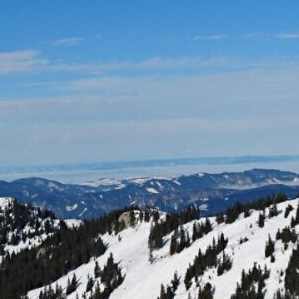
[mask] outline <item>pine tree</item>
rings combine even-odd
[[[86,288],[86,292],[87,292],[91,291],[94,284],[94,282],[93,278],[88,275],[88,279]]]
[[[232,266],[232,262],[230,258],[225,254],[224,249],[223,251],[222,258],[223,259],[218,261],[217,275],[219,276],[223,274],[225,272],[230,270]]]
[[[98,278],[100,275],[101,274],[101,270],[99,266],[98,261],[95,262],[94,274],[95,278]]]
[[[195,221],[193,222],[192,235],[192,241],[194,242],[197,238],[197,232],[198,234],[197,229],[197,225]]]
[[[144,220],[145,222],[149,222],[150,220],[150,214],[148,209],[145,209],[144,214]]]
[[[187,270],[186,275],[185,273],[184,283],[187,291],[190,287],[191,285],[192,273],[191,275],[191,270],[190,266]]]
[[[130,225],[133,226],[135,226],[135,223],[136,219],[134,210],[130,211],[129,217],[130,221]]]
[[[272,255],[273,255],[275,248],[275,244],[272,240],[269,234],[268,239],[268,241],[266,243],[265,252],[265,256],[266,258]]]
[[[170,255],[172,255],[176,253],[178,248],[177,237],[175,232],[171,237],[170,248]]]
[[[265,227],[264,226],[265,217],[263,213],[260,213],[259,215],[258,222],[258,226],[261,228]]]
[[[163,299],[165,296],[166,295],[164,286],[165,285],[161,284],[160,295],[160,299]]]
[[[220,224],[224,222],[225,221],[223,212],[220,212],[220,213],[216,215],[216,220],[218,224]]]
[[[278,215],[277,205],[275,203],[274,205],[269,207],[269,218],[270,218],[274,217]]]
[[[74,292],[77,288],[77,279],[75,274],[74,273],[72,279],[70,282],[69,277],[67,283],[66,294],[68,295]]]
[[[199,288],[198,299],[213,299],[213,292],[212,285],[210,283],[206,283],[203,289],[201,288]]]
[[[286,208],[285,210],[284,217],[285,218],[287,218],[289,214],[293,209],[293,207],[289,204]]]
[[[178,248],[178,252],[180,252],[185,248],[187,243],[186,242],[186,234],[184,229],[181,225],[180,228],[180,233],[179,231],[180,238]]]
[[[175,271],[173,279],[171,282],[173,291],[175,292],[177,289],[180,282],[180,279],[179,279],[177,271]]]

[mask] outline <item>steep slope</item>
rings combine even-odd
[[[110,211],[134,204],[144,208],[148,206],[165,211],[174,211],[181,210],[191,204],[196,204],[202,211],[202,215],[211,216],[238,201],[246,202],[258,197],[270,195],[274,193],[283,192],[293,198],[298,194],[299,180],[299,175],[294,173],[275,170],[255,169],[243,172],[214,174],[200,173],[192,175],[172,178],[140,178],[116,181],[105,179],[78,185],[68,184],[37,178],[22,179],[11,182],[0,181],[0,196],[8,196],[16,198],[23,202],[30,203],[41,208],[45,208],[54,212],[56,216],[66,219],[70,218],[85,219],[96,218]]]
[[[172,233],[164,237],[163,248],[153,251],[153,262],[149,261],[148,237],[152,223],[139,222],[133,227],[128,228],[116,235],[105,234],[101,237],[107,244],[107,251],[101,256],[90,261],[52,283],[53,289],[57,283],[65,289],[67,285],[67,280],[72,278],[74,273],[79,281],[76,291],[68,295],[68,299],[83,298],[89,277],[93,277],[96,261],[102,269],[112,252],[116,262],[119,262],[125,280],[111,294],[110,299],[121,299],[134,298],[154,299],[160,295],[160,286],[170,284],[176,270],[180,278],[180,282],[173,298],[197,298],[199,289],[207,283],[212,285],[214,299],[228,299],[236,290],[237,283],[240,283],[243,269],[247,272],[257,263],[263,269],[265,265],[270,271],[270,277],[265,279],[265,286],[263,290],[263,298],[272,299],[278,288],[284,289],[285,272],[291,255],[298,242],[299,225],[295,222],[296,242],[288,242],[286,246],[280,239],[275,241],[274,260],[269,257],[265,258],[265,247],[270,235],[272,240],[276,239],[277,229],[281,231],[291,223],[291,219],[296,217],[299,200],[295,200],[284,202],[277,205],[277,216],[272,209],[266,208],[264,226],[259,225],[260,211],[251,211],[246,218],[243,212],[237,220],[229,224],[223,223],[218,224],[215,218],[210,218],[213,227],[212,231],[191,243],[191,245],[177,254],[170,255],[169,250]],[[205,252],[209,245],[213,244],[213,239],[217,239],[222,232],[228,240],[224,253],[232,260],[232,268],[218,277],[216,267],[208,267],[198,279],[197,284],[194,278],[191,279],[191,287],[187,291],[184,282],[187,268],[192,264],[199,251]],[[204,223],[204,218],[187,223],[183,227],[191,236],[194,222]],[[28,297],[32,299],[38,299],[41,288],[29,292]],[[284,215],[287,208],[290,211],[288,215]],[[217,258],[221,259],[222,253]]]

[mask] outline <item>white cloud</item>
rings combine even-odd
[[[228,36],[227,34],[214,34],[216,35],[202,36],[197,35],[192,38],[194,40],[192,41],[205,40],[221,40],[229,37]]]
[[[244,67],[245,64],[248,65],[248,63],[239,59],[232,59],[228,57],[217,57],[208,58],[198,57],[188,57],[168,58],[154,57],[141,61],[116,61],[99,63],[98,61],[91,64],[68,64],[64,63],[53,65],[50,68],[55,71],[68,72],[87,72],[93,74],[106,74],[104,73],[114,71],[118,72],[125,71],[131,71],[148,72],[162,70],[166,71],[183,70],[190,70],[190,69],[203,71],[208,68],[210,72],[214,69],[225,68],[225,67],[232,68],[239,68]]]
[[[144,157],[181,156],[191,148],[199,155],[266,154],[271,150],[273,154],[280,154],[298,148],[297,128],[299,124],[298,119],[299,67],[295,64],[278,65],[268,62],[275,68],[197,75],[168,75],[131,77],[119,76],[107,76],[75,80],[59,86],[54,90],[68,95],[50,98],[12,100],[0,98],[0,135],[6,143],[0,145],[3,163],[7,161],[9,156],[14,163],[24,160],[36,163],[44,161],[52,162],[67,161],[83,161],[88,157],[94,160],[102,160],[139,159]]]
[[[280,33],[274,36],[277,39],[298,39],[299,37],[299,33]]]
[[[32,50],[23,50],[25,51],[4,52],[0,53],[0,75],[10,74],[13,73],[28,72],[40,69],[48,64],[47,60],[41,58],[38,51]]]
[[[297,109],[290,110],[286,107],[297,107],[299,88],[297,83],[299,79],[299,65],[295,63],[275,64],[269,61],[267,64],[256,63],[257,69],[222,72],[211,74],[148,75],[136,76],[115,75],[90,77],[82,79],[55,83],[48,87],[57,94],[62,95],[51,98],[42,98],[35,100],[24,99],[19,101],[6,100],[2,98],[0,105],[0,119],[7,118],[9,114],[14,118],[19,107],[22,114],[34,111],[36,119],[41,117],[41,113],[55,117],[62,115],[60,119],[67,119],[75,115],[80,119],[85,119],[97,115],[102,119],[119,116],[122,109],[121,117],[131,119],[142,117],[153,117],[158,114],[160,118],[175,117],[186,117],[195,114],[202,115],[219,115],[223,109],[227,109],[247,114],[252,112],[266,115],[280,113],[293,114]],[[32,84],[29,88],[35,88]],[[268,68],[269,63],[272,67]]]
[[[72,37],[68,38],[58,39],[51,42],[52,45],[55,46],[71,46],[76,45],[84,41],[84,38],[80,37]]]
[[[224,39],[228,37],[228,35],[224,34],[219,34],[215,35],[212,35],[208,36],[208,39],[211,40],[219,40]]]

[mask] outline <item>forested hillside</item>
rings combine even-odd
[[[123,210],[116,211],[96,220],[82,222],[73,227],[46,214],[43,222],[52,220],[54,224],[44,240],[15,254],[5,251],[0,270],[0,299],[17,298],[44,299],[66,298],[71,299],[82,298],[91,299],[100,298],[123,299],[127,298],[164,299],[174,298],[195,299],[247,299],[255,298],[275,299],[298,298],[299,264],[298,259],[299,245],[299,199],[289,201],[282,193],[245,204],[237,203],[215,217],[206,218],[200,216],[200,211],[192,205],[180,212],[169,214],[151,209],[142,210],[134,206]],[[11,203],[2,199],[2,212],[9,209],[12,216]]]

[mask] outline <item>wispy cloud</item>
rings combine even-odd
[[[228,37],[228,35],[224,34],[219,34],[215,35],[211,35],[207,37],[207,39],[212,40],[220,40],[224,39]]]
[[[48,64],[48,61],[40,57],[39,52],[34,50],[23,50],[25,51],[4,52],[0,53],[0,74],[4,75],[14,73],[27,72],[39,69],[43,67]]]
[[[63,86],[56,87],[53,98],[19,99],[0,99],[0,135],[7,141],[0,144],[0,149],[5,163],[9,156],[15,163],[25,159],[23,152],[25,147],[27,161],[34,161],[38,158],[49,161],[57,161],[57,157],[66,161],[83,159],[87,156],[116,160],[119,155],[119,144],[122,143],[122,158],[132,159],[145,154],[150,157],[162,155],[178,156],[187,149],[200,149],[199,155],[216,155],[260,152],[263,153],[272,148],[278,153],[287,152],[290,148],[298,148],[298,140],[294,128],[298,127],[298,94],[299,66],[288,64],[284,67],[275,65],[275,69],[263,70],[259,69],[234,72],[224,72],[216,74],[171,76],[162,74],[158,76],[102,76],[70,81]],[[10,151],[13,146],[17,151]],[[179,148],[176,140],[180,140]]]
[[[197,56],[193,57],[184,57],[170,58],[154,57],[140,61],[120,61],[102,62],[104,63],[96,62],[89,64],[72,64],[62,63],[51,66],[53,70],[64,72],[88,72],[95,75],[104,74],[107,72],[125,72],[129,71],[144,72],[150,72],[161,71],[168,72],[179,71],[194,70],[203,71],[208,68],[210,72],[216,69],[225,68],[237,68],[244,67],[244,62],[237,59],[232,59],[228,57],[217,57],[207,58]]]
[[[255,38],[264,36],[264,34],[260,31],[255,32],[246,34],[245,34],[241,37],[250,38]]]
[[[275,34],[274,38],[279,39],[299,39],[299,33],[280,33],[276,35]]]
[[[299,32],[288,32],[272,34],[259,31],[251,33],[243,34],[242,34],[238,36],[235,36],[235,38],[247,38],[251,39],[258,38],[263,38],[268,40],[271,39],[282,39],[280,40],[287,39],[299,39]],[[203,36],[197,35],[192,38],[193,41],[206,40],[214,41],[226,39],[230,36],[227,34],[214,34],[216,35]]]
[[[212,40],[210,41],[216,40],[220,40],[228,38],[228,35],[226,34],[213,34],[215,35],[203,36],[197,35],[192,38],[193,41],[204,40]]]
[[[64,38],[51,41],[51,44],[54,46],[71,46],[76,45],[84,41],[84,38],[80,37],[72,37],[68,38]]]

